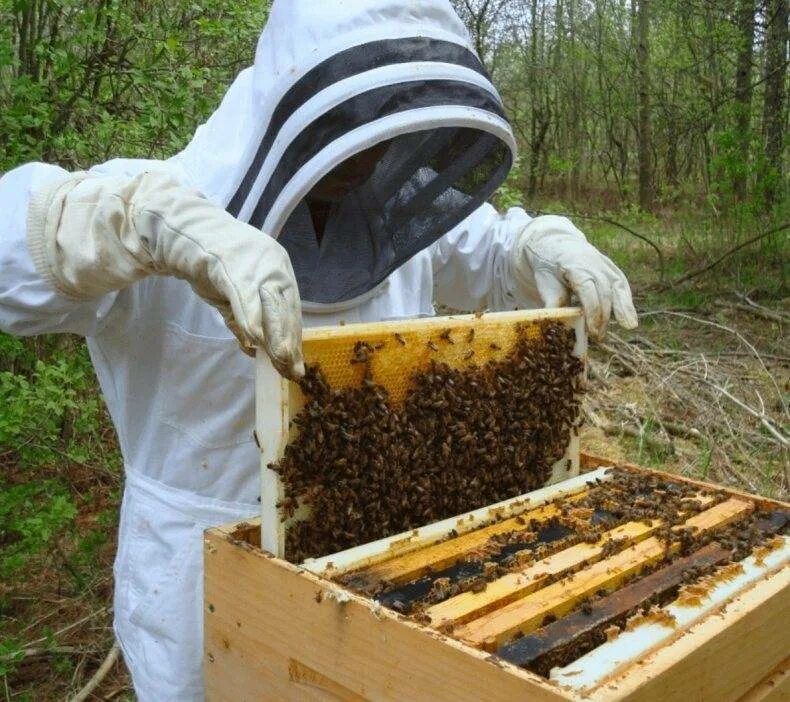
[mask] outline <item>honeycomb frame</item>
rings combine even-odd
[[[427,368],[433,360],[460,369],[503,358],[511,352],[520,332],[537,337],[543,321],[557,321],[576,330],[575,355],[586,363],[586,334],[581,310],[577,308],[555,308],[461,315],[311,328],[304,331],[303,350],[306,363],[318,363],[332,388],[346,388],[360,385],[367,369],[373,381],[385,387],[395,403],[401,402],[406,394],[413,372]],[[263,548],[282,558],[285,552],[285,534],[292,523],[310,516],[306,507],[300,507],[290,518],[283,515],[277,505],[285,495],[278,474],[267,467],[282,456],[285,447],[299,429],[290,422],[305,404],[299,385],[280,379],[263,353],[258,353],[256,392],[256,434],[261,452],[261,522]],[[570,433],[567,452],[554,466],[547,486],[579,474],[579,438]],[[355,345],[362,340],[377,350],[367,363],[351,363]]]

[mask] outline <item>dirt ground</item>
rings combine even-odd
[[[786,400],[790,394],[790,364],[786,342],[787,306],[742,303],[735,298],[702,309],[658,308],[649,300],[641,300],[642,326],[632,333],[614,329],[602,343],[591,346],[589,391],[584,403],[585,424],[581,432],[583,449],[615,459],[624,459],[785,499],[788,495],[788,451],[779,438],[787,434]],[[98,551],[92,577],[75,596],[56,558],[45,559],[21,580],[26,586],[0,584],[0,595],[13,606],[7,629],[26,644],[23,658],[12,673],[1,677],[0,700],[68,700],[85,686],[114,647],[111,627],[112,563],[115,547],[114,526],[107,526],[113,535]],[[79,525],[84,530],[100,523],[101,515],[119,500],[120,488],[117,479],[69,464],[74,488],[81,495]],[[87,700],[134,700],[127,673],[120,657]]]

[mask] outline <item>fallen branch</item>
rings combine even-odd
[[[743,311],[766,320],[774,322],[783,323],[788,321],[779,314],[763,308],[749,306],[749,305],[723,300],[718,300],[713,303],[719,307],[726,309],[731,309]]]
[[[643,353],[652,355],[663,356],[699,357],[699,353],[680,349],[660,348],[650,348],[641,350]],[[748,351],[717,351],[712,358],[715,360],[722,358],[754,357],[752,353]],[[761,353],[761,357],[765,360],[769,360],[777,363],[786,364],[790,364],[790,356]]]
[[[668,434],[679,438],[692,439],[699,439],[703,438],[701,432],[697,429],[693,427],[689,427],[673,422],[662,420],[662,425]]]
[[[750,245],[775,234],[790,228],[790,222],[786,222],[779,226],[766,231],[739,244],[729,249],[713,261],[705,265],[687,273],[659,288],[659,292],[662,292],[706,273],[717,266],[724,260],[733,254]]]
[[[758,411],[746,404],[723,388],[711,382],[711,386],[751,415],[759,420],[764,427],[786,448],[790,448],[790,441],[775,428],[769,418],[763,413]]]
[[[652,439],[666,440],[675,447],[673,459],[669,450],[660,452],[672,470],[739,485],[753,492],[763,489],[770,482],[785,497],[788,481],[787,447],[755,415],[765,414],[765,420],[781,435],[789,439],[779,408],[786,406],[786,399],[774,395],[777,379],[764,375],[765,359],[772,358],[780,364],[790,362],[790,357],[764,355],[755,341],[736,328],[692,314],[664,309],[646,314],[675,317],[726,333],[727,345],[711,356],[694,348],[699,340],[694,336],[687,336],[691,347],[672,348],[659,342],[667,335],[622,338],[610,330],[603,345],[597,344],[589,349],[598,380],[584,399],[583,410],[587,423],[608,436],[624,436],[639,441],[641,435],[643,448],[659,447]],[[750,407],[751,413],[724,395],[715,386],[725,389]],[[634,375],[623,382],[613,376],[620,373]],[[771,384],[768,398],[763,390],[763,383]]]
[[[777,394],[779,401],[784,413],[788,413],[786,400],[776,380],[768,369],[756,347],[741,334],[738,330],[716,322],[699,318],[688,314],[666,310],[654,310],[640,313],[641,317],[660,315],[666,315],[681,318],[704,325],[713,327],[729,333],[733,335],[750,350],[771,382]]]
[[[110,608],[106,607],[102,607],[95,611],[75,622],[62,628],[54,633],[51,637],[42,637],[30,643],[28,647],[33,647],[44,642],[49,638],[56,639],[63,634],[91,620],[98,616],[108,612]]]
[[[118,660],[120,650],[118,644],[114,643],[103,662],[98,669],[86,684],[69,702],[85,702],[94,691],[101,683]]]
[[[775,318],[781,322],[790,322],[790,316],[779,311],[768,308],[755,302],[746,294],[736,292],[735,295],[754,310],[758,310],[766,314],[770,318]]]
[[[116,698],[124,692],[131,691],[131,687],[126,684],[119,686],[105,695],[102,699],[107,702]]]

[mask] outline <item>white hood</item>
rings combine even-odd
[[[499,97],[473,50],[465,28],[446,0],[399,2],[379,0],[276,0],[258,44],[254,66],[240,73],[215,113],[176,159],[198,189],[242,220],[279,239],[291,255],[303,299],[320,303],[341,302],[367,293],[403,262],[450,230],[488,198],[505,177],[515,155],[515,143]],[[311,228],[311,221],[303,203],[312,186],[350,156],[386,140],[393,140],[368,180],[336,206],[319,245]]]

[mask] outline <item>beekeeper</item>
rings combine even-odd
[[[202,529],[258,512],[258,455],[253,436],[253,360],[240,351],[262,346],[283,375],[302,373],[301,326],[433,315],[435,302],[466,310],[562,305],[576,293],[593,335],[602,333],[612,313],[627,328],[637,322],[626,277],[566,219],[550,216],[532,219],[520,208],[500,215],[486,201],[507,176],[516,146],[499,97],[474,52],[464,27],[446,0],[317,2],[309,0],[275,0],[252,67],[240,73],[215,113],[181,153],[166,161],[113,160],[76,174],[42,163],[23,165],[0,179],[0,329],[19,336],[64,331],[84,335],[118,436],[126,469],[115,572],[114,627],[140,700],[202,699]]]

